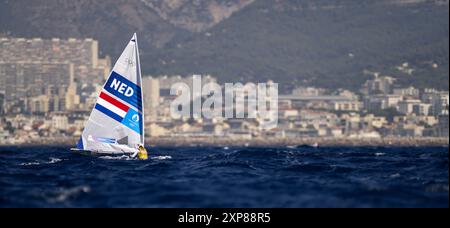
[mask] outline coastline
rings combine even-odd
[[[251,147],[282,147],[309,146],[342,147],[340,146],[348,147],[380,146],[393,147],[414,147],[421,146],[425,147],[440,146],[449,146],[449,138],[436,139],[438,138],[424,138],[408,139],[404,138],[376,139],[348,139],[326,138],[314,138],[292,139],[278,139],[258,138],[247,140],[224,138],[209,138],[205,139],[199,138],[192,139],[194,138],[185,139],[181,138],[173,139],[161,139],[161,138],[149,142],[148,145],[154,146],[171,147],[183,146],[200,147],[204,146],[211,147],[240,147],[244,146]]]
[[[373,147],[377,146],[392,147],[449,147],[449,138],[392,138],[370,139],[338,138],[287,138],[283,139],[273,138],[261,138],[247,139],[225,138],[214,137],[196,138],[176,137],[172,138],[164,137],[166,138],[150,138],[146,140],[147,146],[154,147],[284,147],[307,146],[338,147]],[[14,143],[9,144],[4,142],[0,142],[0,146],[65,146],[69,147],[75,145],[77,139],[69,137],[61,137],[59,138],[32,140],[26,142]]]

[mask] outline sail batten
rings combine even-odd
[[[142,97],[141,78],[139,55],[136,33],[132,38],[114,66],[111,73],[103,87],[86,125],[81,138],[77,144],[77,149],[93,151],[100,153],[134,153],[137,149],[138,145],[144,145],[144,117]]]

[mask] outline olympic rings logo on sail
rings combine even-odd
[[[135,61],[131,60],[133,59],[127,58],[126,57],[125,62],[128,66],[134,67],[135,65]]]

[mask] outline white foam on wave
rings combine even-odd
[[[100,159],[109,160],[127,160],[125,161],[132,160],[136,160],[128,156],[124,155],[121,156],[103,156],[99,157]]]
[[[64,160],[58,158],[50,157],[49,160],[50,161],[42,162],[37,161],[24,163],[18,164],[21,166],[38,166],[42,164],[55,164],[60,162]]]
[[[54,164],[62,161],[62,159],[57,158],[53,158],[51,157],[49,162],[47,163],[50,164]]]
[[[375,157],[376,155],[377,157],[387,155],[384,153],[375,153]]]
[[[155,160],[168,160],[173,158],[170,156],[156,156],[158,157],[153,157],[150,159]]]
[[[27,162],[29,163],[24,163],[18,164],[21,166],[36,166],[42,164],[39,162]]]

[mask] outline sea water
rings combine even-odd
[[[146,162],[114,157],[90,157],[73,154],[68,148],[52,147],[0,147],[0,207],[140,207],[161,208],[184,207],[270,207],[314,207],[449,207],[449,178],[448,147],[421,147],[399,148],[373,147],[333,147],[315,148],[309,147],[287,148],[217,148],[211,147],[149,148],[151,159]]]

